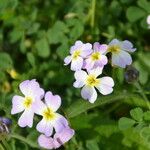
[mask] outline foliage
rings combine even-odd
[[[149,61],[150,55],[150,31],[147,27],[146,18],[150,13],[149,0],[90,0],[85,1],[77,0],[67,0],[57,0],[53,1],[47,0],[43,1],[39,0],[0,0],[0,96],[0,116],[5,116],[11,118],[13,122],[10,133],[7,140],[9,144],[3,143],[7,150],[23,150],[36,150],[40,149],[36,142],[39,135],[35,130],[36,123],[40,120],[37,116],[35,120],[34,128],[20,128],[17,124],[18,117],[10,115],[12,97],[15,93],[19,93],[18,87],[19,83],[26,79],[31,79],[36,78],[40,84],[47,90],[51,90],[54,93],[61,95],[63,105],[61,111],[69,120],[72,128],[74,128],[76,133],[73,139],[62,148],[68,150],[121,150],[131,150],[135,149],[140,150],[146,150],[150,149],[150,130],[149,126],[150,120],[149,102],[150,94],[150,65]],[[77,40],[81,40],[85,42],[93,42],[98,41],[101,43],[107,43],[114,38],[122,40],[130,40],[138,50],[133,55],[133,65],[140,73],[139,79],[138,83],[132,84],[128,84],[124,78],[125,69],[117,68],[112,69],[109,65],[105,70],[105,75],[109,74],[114,79],[115,83],[114,91],[111,95],[105,96],[100,95],[96,102],[92,104],[85,100],[81,99],[80,92],[72,86],[74,81],[72,73],[67,67],[63,66],[65,56],[67,56],[70,47]],[[129,116],[129,111],[131,116]]]

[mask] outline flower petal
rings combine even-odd
[[[74,54],[72,53],[76,50],[82,49],[83,44],[84,45],[82,41],[76,41],[74,45],[70,48],[70,54]]]
[[[70,55],[68,56],[64,59],[65,64],[63,65],[68,65],[71,61],[71,56]]]
[[[51,108],[54,112],[58,110],[58,109],[61,105],[61,99],[59,95],[53,95],[52,92],[48,91],[47,93],[46,91],[45,98],[45,102],[47,106]]]
[[[84,68],[88,70],[89,70],[93,69],[94,65],[94,61],[90,58],[89,58],[85,60],[85,64]]]
[[[35,101],[32,105],[33,112],[39,115],[42,115],[44,109],[48,108],[47,107],[44,102],[40,100],[41,101]]]
[[[51,136],[53,132],[53,127],[50,122],[45,120],[46,119],[43,119],[37,124],[36,129],[41,133],[43,133],[47,136]]]
[[[124,68],[127,66],[125,65],[130,65],[132,63],[132,59],[130,55],[130,53],[129,55],[126,51],[122,51],[118,54],[112,54],[112,65],[120,66],[120,67]]]
[[[21,91],[24,95],[28,95],[28,90],[30,81],[28,80],[23,81],[22,83],[20,83],[19,87]]]
[[[91,70],[88,71],[88,73],[94,75],[96,77],[97,77],[101,74],[102,74],[103,67],[98,67],[96,68],[95,68]]]
[[[12,102],[12,107],[11,114],[14,114],[22,112],[24,110],[23,101],[24,101],[24,97],[20,96],[17,96],[17,95],[13,97]]]
[[[81,55],[84,59],[85,58],[90,55],[93,51],[92,49],[92,45],[89,43],[87,43],[83,45],[82,48]]]
[[[109,46],[114,45],[121,45],[121,42],[117,39],[113,39],[109,44]]]
[[[87,85],[83,87],[81,91],[81,94],[82,98],[89,100],[89,102],[94,103],[97,98],[97,93],[94,87],[88,86]]]
[[[71,66],[71,70],[74,71],[76,71],[81,70],[81,69],[83,65],[83,58],[79,57],[75,60],[72,60]]]
[[[99,91],[101,93],[104,95],[106,95],[112,93],[113,89],[112,87],[114,86],[114,82],[112,78],[110,77],[102,77],[104,78],[100,78],[100,82],[99,85],[96,86],[96,87]]]
[[[134,46],[133,45],[130,41],[126,40],[122,42],[122,44],[121,49],[122,49],[129,52],[133,52],[137,49],[132,47]]]
[[[100,68],[104,67],[104,64],[105,66],[108,62],[108,60],[106,56],[105,55],[101,55],[101,59],[95,62],[94,67],[95,68],[100,67]]]
[[[53,138],[49,137],[46,137],[46,136],[42,134],[43,135],[40,135],[38,139],[38,144],[41,145],[39,146],[44,148],[47,149],[53,149],[54,147],[54,142]]]
[[[73,136],[74,134],[74,130],[69,127],[64,128],[61,132],[55,134],[54,137],[54,142],[55,148],[58,148],[59,147],[70,140]]]
[[[26,109],[20,117],[18,121],[18,123],[20,127],[26,127],[27,126],[31,128],[33,124],[34,111],[33,113],[32,109]]]
[[[55,121],[52,122],[52,124],[54,127],[56,132],[60,132],[61,131],[68,126],[68,122],[65,117],[64,117],[61,115],[57,113],[56,112],[57,115],[57,119],[56,117]]]
[[[95,52],[100,52],[102,54],[106,52],[108,47],[106,44],[102,44],[102,46],[99,42],[95,42],[93,48]]]

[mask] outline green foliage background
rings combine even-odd
[[[9,137],[6,146],[6,150],[36,150],[40,149],[37,143],[37,138],[39,134],[35,129],[36,124],[40,118],[36,117],[33,129],[25,128],[21,128],[17,125],[17,121],[20,115],[10,116],[11,104],[11,99],[14,94],[20,94],[18,87],[19,83],[27,79],[37,79],[43,88],[61,96],[63,105],[60,110],[68,119],[72,128],[74,128],[76,133],[73,139],[60,149],[73,150],[150,150],[150,131],[149,124],[142,121],[142,110],[137,109],[132,112],[129,111],[136,106],[141,107],[145,113],[148,109],[147,104],[144,100],[150,98],[150,31],[146,22],[146,18],[150,13],[150,2],[146,0],[60,0],[0,0],[0,115],[8,117],[12,119],[13,123]],[[73,45],[76,40],[80,40],[93,43],[98,40],[101,43],[109,43],[113,38],[117,38],[121,40],[130,40],[138,50],[133,55],[133,65],[140,71],[139,84],[129,84],[125,82],[124,75],[125,69],[106,67],[105,74],[112,76],[115,81],[115,86],[114,91],[111,95],[105,96],[99,95],[96,103],[91,104],[81,98],[80,94],[80,90],[74,89],[72,85],[74,81],[73,73],[69,68],[64,66],[63,58],[68,55],[70,46]],[[138,121],[137,117],[142,124],[138,129],[134,127],[134,123]],[[118,128],[118,119],[123,117],[119,122]]]

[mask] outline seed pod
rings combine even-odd
[[[131,83],[132,83],[138,80],[139,76],[139,72],[135,67],[131,66],[127,66],[125,73],[125,78],[126,82]]]

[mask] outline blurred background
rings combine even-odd
[[[143,110],[147,110],[147,106],[144,100],[143,95],[150,97],[150,31],[149,26],[146,20],[150,12],[150,0],[59,0],[0,0],[0,116],[11,118],[12,122],[10,137],[8,137],[8,142],[11,150],[36,150],[40,149],[37,144],[37,138],[39,134],[34,128],[41,117],[36,117],[33,129],[25,128],[20,128],[17,124],[17,120],[20,115],[10,116],[12,95],[20,94],[18,87],[19,83],[27,79],[36,79],[46,91],[50,90],[55,94],[59,94],[62,99],[62,105],[60,112],[68,118],[71,127],[75,129],[76,134],[72,140],[60,149],[73,150],[136,150],[150,150],[150,143],[142,138],[139,133],[132,128],[124,131],[120,130],[118,126],[118,119],[124,116],[130,117],[129,110],[137,106],[141,107]],[[108,44],[114,38],[131,41],[138,50],[132,55],[133,61],[133,65],[139,72],[138,85],[134,83],[130,84],[125,80],[124,76],[127,69],[113,68],[109,65],[104,69],[104,75],[110,75],[115,81],[115,86],[114,91],[111,95],[105,96],[99,95],[95,104],[90,104],[81,98],[80,93],[80,89],[75,89],[72,85],[74,81],[74,74],[69,67],[64,66],[64,58],[69,54],[69,50],[76,40],[93,43],[97,41]]]

